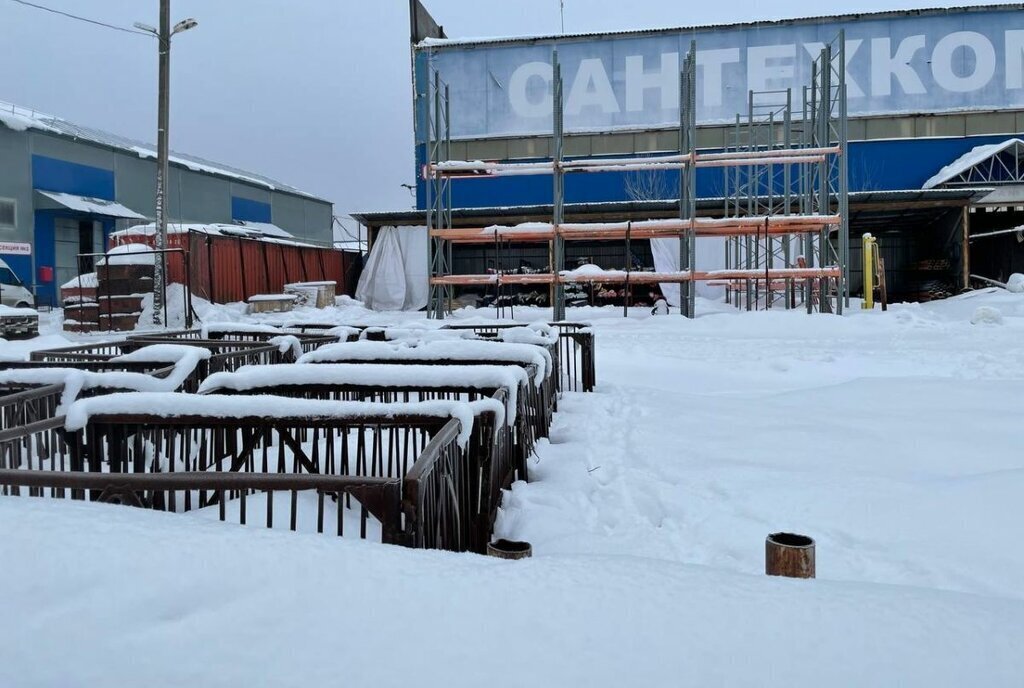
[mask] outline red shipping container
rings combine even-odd
[[[346,280],[346,266],[351,270],[360,264],[357,254],[309,245],[284,243],[277,239],[270,241],[262,239],[191,230],[168,233],[168,249],[182,249],[167,254],[168,269],[167,282],[189,285],[193,295],[217,303],[243,302],[255,294],[282,293],[285,284],[310,281],[336,281],[338,294],[351,294],[353,279]],[[113,244],[142,243],[155,246],[155,236],[141,233],[121,233],[114,237]]]

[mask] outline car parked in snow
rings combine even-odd
[[[17,308],[34,308],[34,297],[32,293],[21,281],[6,263],[0,258],[0,304]]]

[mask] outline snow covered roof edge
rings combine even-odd
[[[594,38],[620,38],[670,33],[691,33],[717,31],[733,29],[749,29],[819,23],[826,22],[866,21],[945,14],[956,14],[972,12],[1010,11],[1024,9],[1024,3],[999,3],[988,5],[897,9],[868,12],[852,12],[829,15],[819,15],[716,24],[708,24],[685,26],[665,26],[653,28],[555,34],[543,34],[512,36],[448,38],[426,38],[415,45],[417,49],[457,48],[484,45],[518,44],[540,42],[561,42]]]
[[[156,150],[154,146],[95,128],[77,125],[64,119],[0,100],[0,123],[15,131],[33,129],[73,139],[86,141],[115,149],[144,158],[156,158]],[[269,177],[207,160],[200,157],[171,151],[170,163],[195,171],[228,178],[262,187],[327,203],[329,201]]]
[[[986,160],[1016,145],[1024,146],[1024,140],[1017,138],[1011,138],[999,143],[977,146],[942,168],[922,185],[922,189],[928,190],[944,183]]]

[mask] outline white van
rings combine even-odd
[[[30,290],[26,288],[21,281],[4,261],[0,258],[0,304],[13,307],[34,307],[34,297]]]

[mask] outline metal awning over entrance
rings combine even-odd
[[[38,194],[46,199],[44,203],[78,212],[94,215],[117,218],[143,220],[147,219],[144,215],[132,210],[121,204],[113,201],[58,192],[36,190]]]

